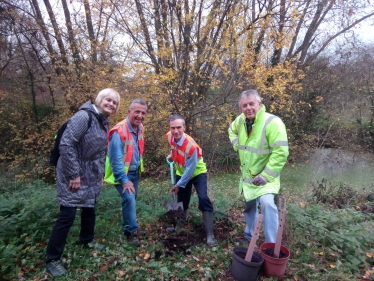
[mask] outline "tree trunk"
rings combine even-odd
[[[37,22],[40,28],[44,38],[46,42],[47,47],[52,64],[58,76],[64,73],[64,70],[57,64],[58,60],[56,59],[57,55],[52,45],[51,38],[50,40],[49,34],[45,25],[37,0],[32,0],[32,3],[36,14]]]
[[[87,27],[89,36],[91,51],[92,61],[95,62],[97,61],[97,53],[96,51],[97,41],[95,37],[94,32],[92,21],[91,12],[90,6],[88,0],[84,0],[84,3],[86,18]]]
[[[70,18],[70,14],[66,0],[61,0],[63,7],[65,17],[65,21],[66,27],[68,31],[68,38],[70,46],[70,48],[74,62],[75,63],[77,72],[80,73],[80,64],[81,58],[80,60],[79,50],[74,36],[74,32],[72,28],[72,23]]]

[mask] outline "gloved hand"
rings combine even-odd
[[[260,174],[259,174],[253,179],[252,183],[257,186],[261,186],[266,184],[268,182],[266,178]]]

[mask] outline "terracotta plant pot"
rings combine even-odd
[[[260,270],[264,260],[260,254],[256,252],[253,252],[251,262],[246,262],[245,257],[247,252],[247,248],[241,247],[235,247],[233,250],[232,260],[231,273],[235,280],[240,281],[256,281],[259,275]]]
[[[266,277],[276,276],[278,279],[282,279],[285,272],[286,265],[288,261],[290,255],[290,251],[285,247],[281,245],[280,250],[281,253],[280,258],[275,258],[270,256],[264,253],[270,250],[273,250],[275,246],[275,243],[265,242],[267,243],[263,243],[260,247],[260,253],[264,260],[263,271],[263,275]]]

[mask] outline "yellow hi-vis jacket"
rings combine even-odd
[[[238,151],[241,165],[241,177],[239,187],[239,192],[244,194],[245,199],[247,202],[255,199],[265,194],[278,194],[280,187],[280,173],[286,162],[289,154],[287,134],[285,126],[279,117],[266,112],[266,108],[263,104],[256,115],[252,128],[252,133],[248,136],[246,127],[245,116],[242,112],[230,125],[228,130],[230,140],[235,151]],[[260,186],[256,186],[251,182],[258,173],[266,178],[268,182],[264,185]]]

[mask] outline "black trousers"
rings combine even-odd
[[[213,205],[210,200],[208,196],[207,189],[207,173],[202,173],[190,179],[185,188],[179,188],[178,197],[178,202],[183,202],[183,206],[184,210],[188,210],[192,191],[192,185],[194,186],[198,196],[198,207],[200,211],[213,211]],[[182,177],[176,175],[176,183]]]
[[[47,249],[47,253],[46,264],[54,260],[60,260],[64,250],[67,238],[68,233],[75,219],[77,207],[68,207],[60,206],[60,213],[58,218],[54,226],[48,245]],[[94,237],[95,219],[96,219],[95,210],[94,208],[87,208],[81,207],[81,228],[80,232],[79,239],[82,244],[86,244],[92,241]]]

